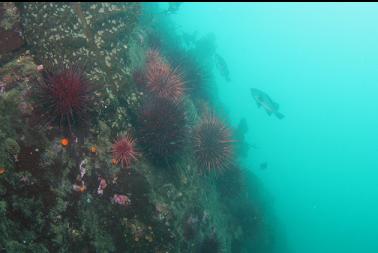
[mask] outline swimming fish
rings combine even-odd
[[[279,109],[279,104],[275,103],[266,93],[260,90],[253,88],[251,88],[251,92],[252,96],[256,102],[258,107],[262,107],[261,106],[265,109],[269,116],[273,113],[278,119],[280,119],[284,118],[284,115],[278,111]]]
[[[183,32],[182,36],[183,40],[186,45],[187,46],[191,46],[195,45],[195,44],[197,40],[197,38],[198,32],[196,31],[192,33],[191,34]]]
[[[225,79],[228,82],[230,82],[230,75],[228,67],[223,57],[218,54],[215,54],[215,63],[217,68],[220,73]]]
[[[263,170],[267,169],[268,165],[267,162],[264,162],[260,164],[260,169]]]
[[[171,2],[167,3],[169,4],[167,11],[168,14],[173,14],[177,12],[180,8],[180,7],[182,4],[182,2]]]

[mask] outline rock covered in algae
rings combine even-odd
[[[6,150],[9,154],[13,155],[17,155],[20,150],[20,148],[18,144],[14,139],[8,138],[5,140],[5,144]]]
[[[25,39],[39,63],[48,63],[54,66],[68,65],[72,65],[78,62],[86,66],[86,70],[89,78],[104,84],[112,84],[113,87],[118,87],[125,82],[130,73],[128,65],[128,43],[130,35],[137,23],[140,12],[140,3],[52,3],[22,3],[22,24],[25,30]]]
[[[0,39],[0,65],[8,61],[12,58],[14,52],[21,48],[24,44],[22,36],[22,31],[20,21],[20,17],[18,9],[13,2],[4,2],[0,4]]]
[[[6,64],[0,67],[0,95],[17,87],[21,87],[21,90],[24,90],[25,87],[30,86],[32,80],[39,77],[38,68],[28,51],[21,54],[14,58]]]

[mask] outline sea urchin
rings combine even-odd
[[[71,132],[73,125],[82,123],[86,118],[92,103],[92,94],[93,90],[89,82],[85,77],[83,71],[75,67],[76,68],[65,69],[58,73],[46,73],[43,81],[38,82],[34,89],[32,91],[32,95],[35,100],[34,107],[35,111],[38,115],[43,123],[47,124],[51,123],[55,123],[64,128],[68,128]]]
[[[172,161],[173,158],[182,151],[185,145],[187,135],[186,120],[185,112],[181,104],[176,104],[171,101],[163,99],[146,100],[139,115],[138,126],[139,124],[138,132],[140,141],[149,156],[154,159],[155,162],[168,161]]]
[[[194,152],[199,168],[205,170],[210,171],[215,170],[219,171],[227,168],[230,164],[233,152],[231,135],[229,129],[219,120],[210,112],[201,122],[194,131]]]
[[[147,55],[146,65],[145,70],[145,86],[148,91],[157,97],[160,98],[168,99],[174,102],[180,102],[184,94],[184,83],[182,78],[182,74],[177,68],[173,69],[160,55],[158,51],[150,50]]]
[[[119,138],[112,146],[112,150],[113,158],[116,164],[120,163],[123,167],[128,168],[131,166],[132,162],[136,161],[139,154],[136,150],[135,147],[135,139],[132,138],[131,135],[127,134],[124,136]]]

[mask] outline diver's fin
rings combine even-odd
[[[279,104],[277,103],[273,103],[274,106],[276,110],[279,110]]]
[[[275,114],[278,119],[283,119],[285,116],[281,113],[280,112],[276,112]]]

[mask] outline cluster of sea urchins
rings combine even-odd
[[[182,77],[182,73],[176,68],[172,68],[169,63],[167,63],[157,50],[150,50],[147,52],[145,68],[144,68],[143,72],[137,72],[134,78],[136,78],[136,82],[141,84],[148,92],[158,98],[170,100],[175,103],[181,102],[184,94],[184,82]]]
[[[194,153],[198,166],[201,170],[214,171],[222,171],[230,166],[233,152],[233,146],[232,148],[233,141],[231,138],[231,134],[229,130],[220,120],[215,117],[213,113],[208,113],[205,117],[199,124],[194,131]]]
[[[158,99],[146,100],[139,114],[138,125],[138,137],[139,143],[143,146],[147,154],[155,161],[153,162],[161,163],[162,161],[169,162],[174,158],[182,151],[186,141],[187,133],[185,112],[183,107],[179,104],[176,104],[168,99]]]
[[[72,131],[72,126],[85,122],[88,117],[88,114],[92,105],[92,98],[93,90],[92,86],[88,80],[84,75],[83,71],[77,67],[62,69],[60,72],[54,73],[44,73],[44,79],[38,82],[32,90],[32,95],[35,100],[34,106],[34,110],[42,124],[56,124],[65,129]]]

